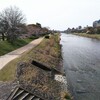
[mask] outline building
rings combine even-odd
[[[98,20],[96,21],[93,22],[93,27],[100,27],[100,20]]]

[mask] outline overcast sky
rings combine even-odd
[[[80,25],[84,27],[84,26],[91,25],[93,21],[98,20],[100,19],[100,0],[0,0],[0,11],[1,11],[5,8],[11,6],[16,6],[21,10],[22,10],[26,17],[28,25],[30,23],[34,23],[38,22],[42,24],[42,26],[49,27],[52,29],[57,29],[64,30],[68,28],[69,27],[76,27]]]

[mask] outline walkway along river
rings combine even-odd
[[[68,87],[74,98],[74,100],[100,100],[100,41],[95,39],[88,38],[77,36],[71,34],[67,34],[63,33],[62,32],[61,37],[62,50],[63,56],[63,62],[66,76],[68,83],[69,86]]]

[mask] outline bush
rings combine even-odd
[[[46,35],[45,38],[49,39],[51,37],[48,35]]]
[[[39,37],[33,36],[31,36],[30,39],[37,39]]]
[[[72,100],[72,97],[68,94],[66,93],[64,97],[66,100]]]

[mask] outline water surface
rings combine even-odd
[[[63,62],[66,75],[69,86],[70,87],[68,87],[74,98],[74,100],[100,100],[100,41],[95,39],[87,38],[74,35],[62,33],[61,36],[62,51],[63,55]]]

